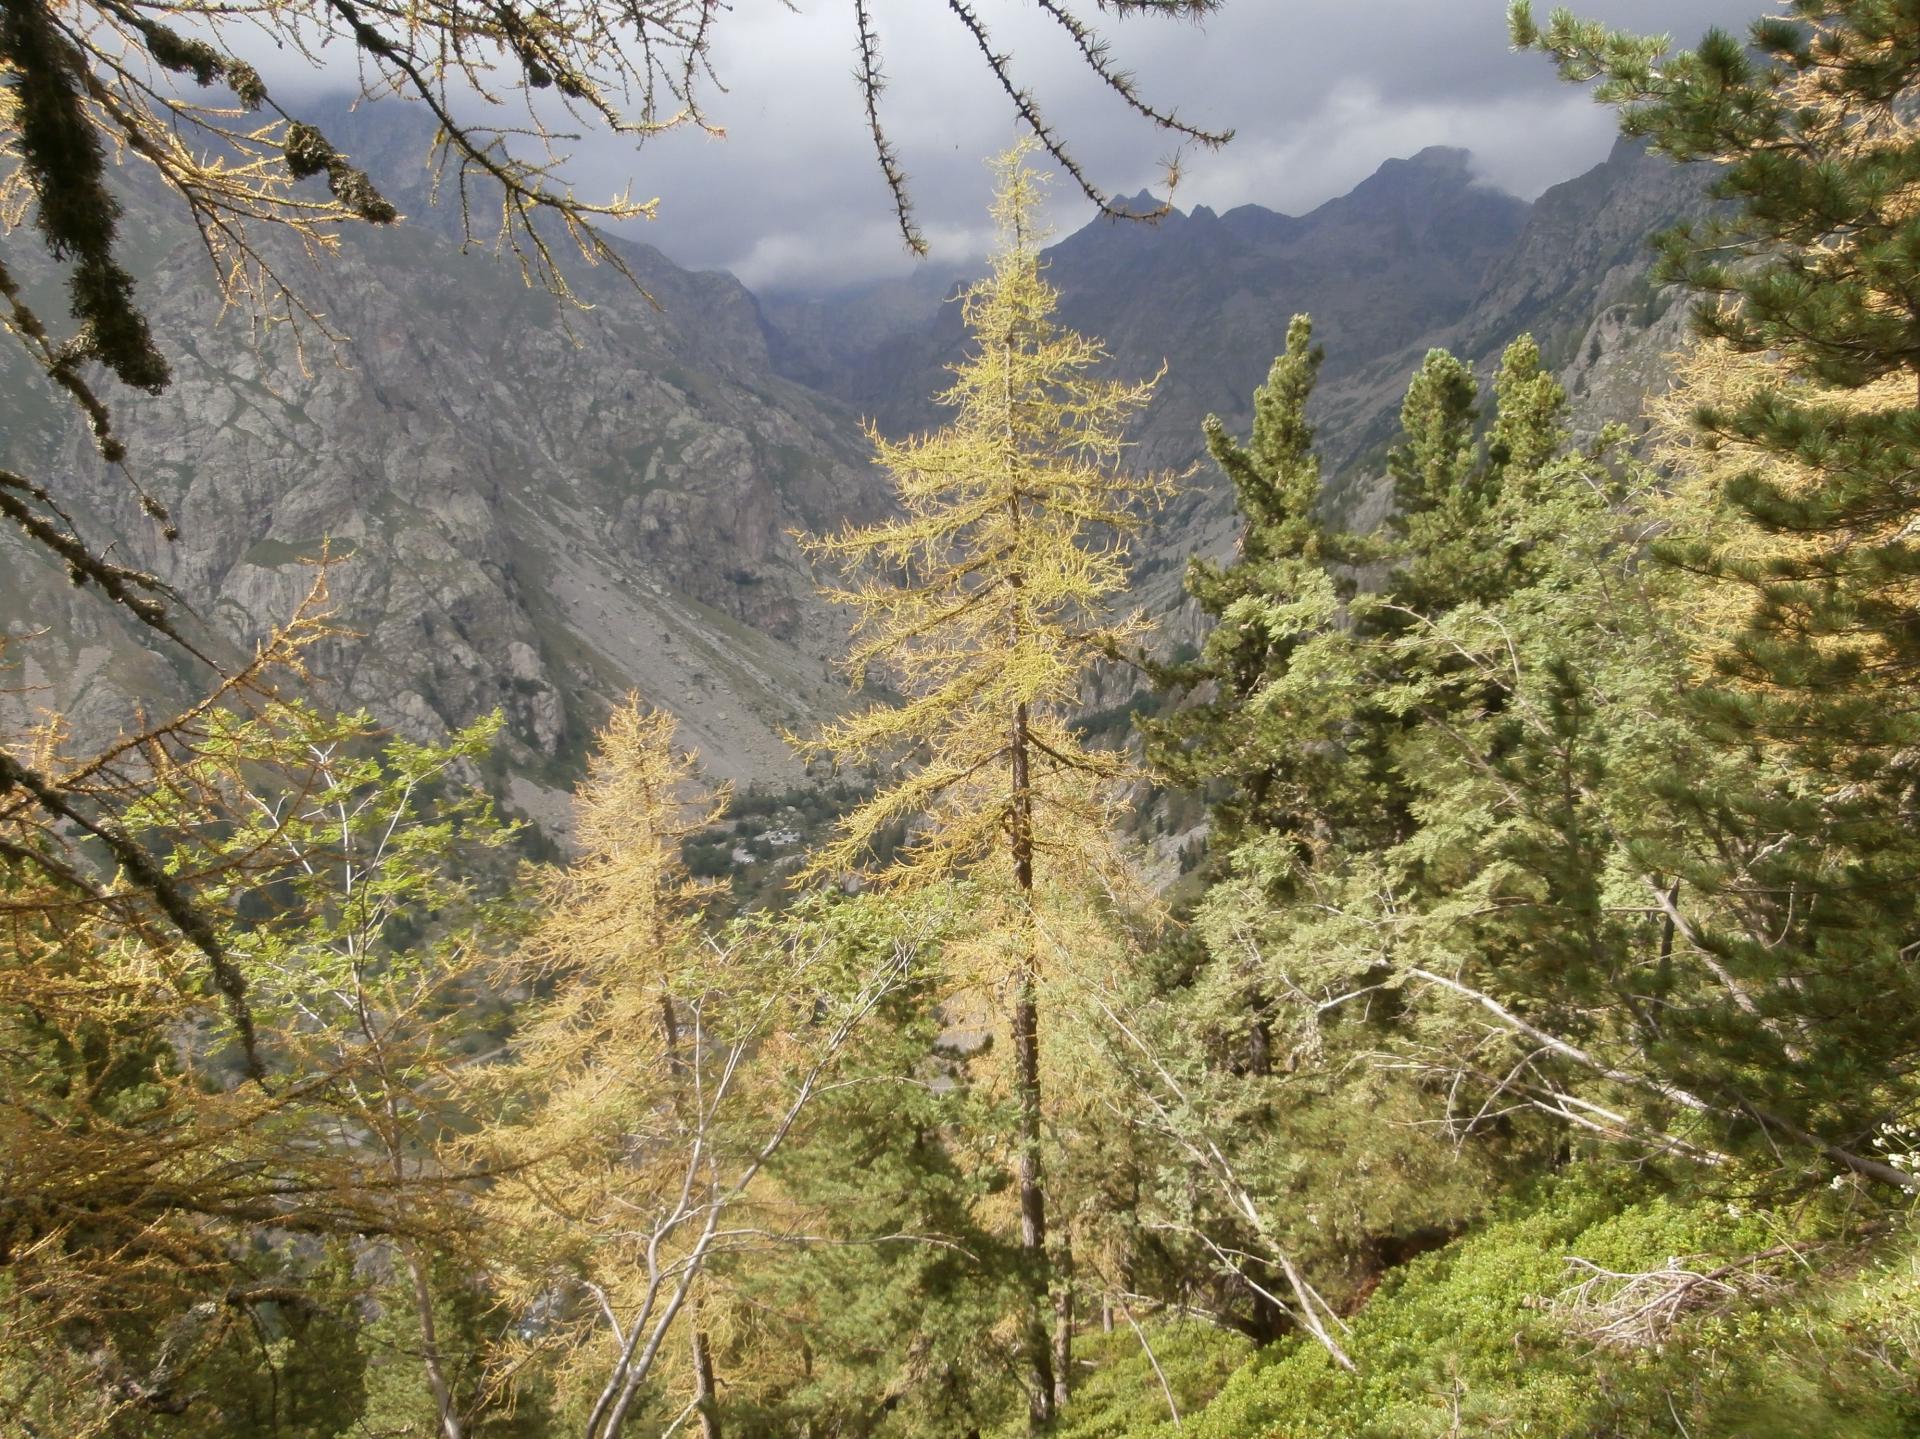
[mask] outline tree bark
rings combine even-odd
[[[1012,800],[1009,831],[1015,884],[1027,913],[1028,935],[1015,990],[1012,1023],[1019,1129],[1018,1180],[1023,1258],[1027,1261],[1030,1288],[1024,1347],[1027,1352],[1030,1426],[1037,1430],[1053,1421],[1062,1377],[1055,1371],[1053,1347],[1044,1317],[1050,1291],[1042,1165],[1037,986],[1038,961],[1031,929],[1034,875],[1028,707],[1017,705],[1011,734]]]
[[[1054,1317],[1052,1361],[1054,1406],[1057,1413],[1069,1400],[1074,1316],[1071,1254],[1065,1242],[1065,1236],[1061,1235],[1054,1261],[1050,1266]]]
[[[1029,1274],[1029,1299],[1025,1345],[1029,1369],[1029,1417],[1035,1429],[1050,1423],[1055,1413],[1056,1378],[1053,1368],[1052,1347],[1043,1315],[1050,1291],[1040,1144],[1037,1013],[1031,970],[1020,977],[1012,1020],[1019,1119],[1019,1149],[1017,1171],[1021,1220],[1021,1243]]]
[[[709,1340],[705,1331],[699,1327],[697,1321],[692,1336],[692,1364],[695,1383],[695,1409],[699,1416],[702,1439],[722,1439],[722,1434]]]
[[[722,1439],[708,1335],[701,1326],[696,1305],[692,1317],[691,1353],[696,1387],[695,1406],[700,1418],[703,1439]],[[663,1031],[671,1073],[680,1079],[687,1074],[687,1064],[681,1052],[681,1030],[671,992],[663,986],[660,998]],[[676,1105],[682,1102],[676,1095]]]
[[[435,1402],[442,1439],[464,1439],[451,1385],[447,1380],[438,1339],[430,1282],[425,1266],[410,1245],[402,1248],[403,1261],[409,1272],[416,1314],[421,1330],[421,1355]]]

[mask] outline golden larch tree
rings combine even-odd
[[[514,1332],[493,1357],[502,1383],[537,1372],[550,1378],[562,1404],[582,1413],[581,1439],[616,1439],[641,1417],[672,1428],[696,1418],[708,1439],[720,1433],[708,1304],[715,1262],[753,1236],[781,1230],[781,1195],[766,1170],[816,1099],[832,1087],[863,1026],[916,971],[918,940],[910,936],[848,961],[832,930],[774,916],[717,926],[708,912],[714,886],[690,878],[680,857],[684,839],[718,819],[723,801],[700,784],[694,756],[674,751],[674,720],[631,701],[610,718],[577,801],[576,858],[542,884],[540,919],[508,970],[518,984],[547,991],[513,1039],[511,1057],[487,1070],[498,1099],[495,1122],[450,1146],[457,1156],[482,1162],[495,1178],[479,1203],[491,1238],[498,1295],[507,1313],[539,1313],[541,1324]],[[669,1340],[685,1337],[685,1361],[670,1359]],[[678,1418],[653,1412],[663,1400],[680,1406]]]
[[[828,594],[856,614],[848,670],[856,687],[875,680],[897,695],[832,724],[799,746],[803,754],[888,775],[812,860],[801,879],[856,873],[877,884],[911,890],[968,879],[982,896],[968,952],[986,961],[980,977],[1007,999],[1018,1123],[1017,1171],[1022,1240],[1035,1300],[1022,1325],[1032,1421],[1048,1423],[1065,1393],[1072,1309],[1057,1248],[1050,1256],[1043,1175],[1039,993],[1043,955],[1066,956],[1059,924],[1126,877],[1113,844],[1110,809],[1125,756],[1089,747],[1071,722],[1090,669],[1109,645],[1142,633],[1139,615],[1115,616],[1127,582],[1127,541],[1172,481],[1123,470],[1127,426],[1149,401],[1156,379],[1130,384],[1099,377],[1104,346],[1056,324],[1057,292],[1045,282],[1037,217],[1043,178],[1029,166],[1030,140],[995,160],[998,243],[989,275],[962,298],[972,349],[937,402],[955,412],[946,428],[896,444],[868,426],[877,461],[891,475],[899,514],[883,523],[807,540],[812,556],[847,577]],[[890,859],[878,858],[883,837],[904,827],[909,837]],[[1049,1345],[1044,1310],[1051,1290],[1056,1332]]]
[[[702,915],[712,887],[689,877],[680,858],[683,839],[717,820],[725,801],[700,786],[692,756],[674,752],[674,720],[631,699],[610,715],[576,798],[575,861],[546,875],[539,893],[543,917],[514,961],[526,983],[553,975],[553,995],[516,1040],[516,1058],[496,1075],[503,1093],[521,1096],[506,1120],[478,1136],[478,1151],[512,1175],[488,1196],[503,1231],[520,1237],[523,1252],[506,1266],[526,1285],[516,1296],[531,1303],[573,1286],[594,1297],[575,1332],[556,1324],[544,1343],[558,1354],[562,1392],[597,1387],[588,1433],[617,1432],[636,1355],[624,1351],[622,1326],[648,1335],[654,1352],[676,1313],[696,1311],[698,1299],[682,1243],[691,1212],[680,1197],[689,1120],[684,1100],[693,1044],[683,1004],[711,978],[697,973],[718,956],[703,952]],[[704,1339],[697,1322],[691,1326],[695,1385],[706,1375]],[[664,1283],[663,1247],[681,1264]]]

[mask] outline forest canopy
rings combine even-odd
[[[1920,12],[1881,0],[1797,0],[1741,38],[1714,32],[1692,51],[1514,4],[1510,32],[1675,162],[1714,161],[1712,205],[1658,241],[1657,283],[1690,302],[1686,345],[1635,426],[1593,426],[1533,335],[1513,336],[1487,366],[1436,347],[1406,374],[1387,438],[1362,461],[1384,519],[1339,502],[1318,406],[1340,329],[1296,314],[1241,426],[1207,420],[1204,471],[1142,466],[1134,433],[1172,375],[1119,376],[1108,346],[1068,325],[1046,254],[1044,160],[1093,192],[965,3],[948,4],[1031,133],[996,162],[995,252],[956,306],[963,337],[930,428],[862,433],[886,502],[802,543],[845,624],[846,707],[790,739],[818,786],[799,858],[750,875],[725,825],[771,802],[714,784],[673,716],[633,694],[602,712],[561,845],[501,812],[499,714],[424,742],[314,699],[324,662],[352,645],[327,607],[339,557],[322,546],[312,596],[244,663],[205,662],[206,698],[86,751],[58,718],[0,747],[0,1424],[29,1436],[820,1436],[933,1436],[1900,1435],[1919,1419],[1920,865],[1913,706],[1920,432]],[[367,175],[288,114],[217,35],[237,19],[350,39],[373,87],[406,91],[440,114],[443,163],[492,188],[532,281],[559,281],[542,223],[617,263],[594,208],[453,112],[466,84],[501,75],[638,133],[693,123],[716,4],[599,11],[67,8],[26,0],[0,12],[0,108],[13,200],[68,281],[64,339],[2,271],[12,332],[116,463],[129,451],[100,393],[169,379],[117,230],[111,140],[190,208],[229,279],[277,287],[247,226],[396,222]],[[201,649],[153,578],[82,540],[53,483],[0,472],[0,500],[21,529],[185,657]],[[1235,542],[1188,561],[1178,603],[1145,613],[1138,549],[1183,487],[1230,495]],[[871,15],[857,0],[858,88],[908,244],[912,211],[882,126]],[[1101,83],[1168,130],[1074,10],[1044,4]],[[225,135],[229,160],[186,159],[175,120]]]

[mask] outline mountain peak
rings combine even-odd
[[[1471,166],[1472,156],[1470,151],[1461,147],[1435,145],[1425,147],[1403,162],[1430,169],[1454,171],[1469,171]]]
[[[1411,156],[1388,159],[1344,198],[1329,203],[1323,210],[1365,214],[1405,214],[1411,207],[1418,209],[1439,205],[1451,208],[1454,204],[1505,205],[1525,209],[1527,203],[1483,182],[1475,172],[1471,152],[1457,147],[1432,146]]]
[[[1471,184],[1473,180],[1471,152],[1463,148],[1447,146],[1428,146],[1411,156],[1390,158],[1384,161],[1360,188],[1380,183],[1419,181]]]
[[[1155,195],[1146,187],[1134,195],[1116,197],[1110,202],[1113,210],[1124,215],[1137,216],[1154,215],[1166,208],[1168,202]]]

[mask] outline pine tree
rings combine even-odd
[[[1277,1244],[1330,1283],[1362,1283],[1377,1249],[1392,1249],[1396,1233],[1458,1221],[1484,1201],[1485,1164],[1374,1125],[1383,1113],[1415,1120],[1429,1100],[1407,1070],[1375,1071],[1361,1057],[1392,1049],[1412,1023],[1394,992],[1394,936],[1475,874],[1449,824],[1457,741],[1476,765],[1501,744],[1497,712],[1507,688],[1458,648],[1456,624],[1521,590],[1543,562],[1541,541],[1571,496],[1606,509],[1578,458],[1567,458],[1566,396],[1525,337],[1506,350],[1495,383],[1496,411],[1483,439],[1477,432],[1479,389],[1468,366],[1442,350],[1431,353],[1408,387],[1400,440],[1389,455],[1397,509],[1381,537],[1330,534],[1317,518],[1318,464],[1304,417],[1315,361],[1305,320],[1294,321],[1289,347],[1256,397],[1254,440],[1244,448],[1211,431],[1213,453],[1234,481],[1247,531],[1231,567],[1193,566],[1190,589],[1217,621],[1198,660],[1159,671],[1194,696],[1151,734],[1155,754],[1171,777],[1215,789],[1214,875],[1193,916],[1199,955],[1185,957],[1161,1003],[1172,1034],[1161,1047],[1186,1061],[1182,1126],[1210,1134],[1260,1194],[1285,1197],[1257,1236],[1231,1205],[1208,1215],[1204,1226],[1245,1257]],[[1225,1312],[1254,1299],[1244,1323],[1263,1336],[1314,1311],[1306,1301],[1291,1315],[1269,1298],[1279,1280],[1243,1258]]]
[[[1496,411],[1486,442],[1487,463],[1502,491],[1518,503],[1527,503],[1539,495],[1541,477],[1548,473],[1548,463],[1563,453],[1572,438],[1567,416],[1568,392],[1545,366],[1539,346],[1529,333],[1519,337],[1504,349],[1494,383]]]
[[[1529,513],[1557,502],[1552,485],[1571,482],[1565,463],[1567,394],[1544,366],[1532,336],[1523,335],[1505,347],[1496,374],[1494,416],[1481,434],[1480,389],[1470,367],[1444,349],[1431,350],[1410,383],[1401,409],[1401,441],[1389,453],[1388,466],[1396,503],[1384,552],[1392,567],[1381,585],[1356,596],[1350,608],[1355,631],[1365,642],[1355,649],[1354,702],[1345,742],[1352,789],[1376,810],[1371,824],[1361,809],[1349,803],[1345,830],[1351,840],[1378,845],[1402,842],[1418,829],[1417,781],[1401,751],[1414,729],[1446,723],[1468,723],[1505,707],[1509,686],[1462,657],[1422,643],[1421,636],[1454,612],[1496,607],[1535,578],[1534,544],[1514,538],[1529,531]]]
[[[1024,1417],[1026,1400],[1000,1346],[999,1327],[1024,1304],[1025,1278],[1020,1250],[998,1222],[1005,1172],[978,1136],[1004,1131],[1005,1100],[968,1082],[967,1068],[940,1044],[952,1021],[939,1002],[947,991],[937,966],[929,965],[875,1013],[836,1088],[815,1109],[802,1136],[769,1168],[786,1224],[806,1242],[770,1253],[744,1255],[727,1268],[729,1331],[720,1337],[728,1371],[727,1418],[736,1433],[943,1435],[998,1431]],[[965,919],[944,893],[923,906],[893,892],[873,891],[859,896],[809,895],[784,914],[843,947],[850,957],[912,937],[933,910],[942,929]]]
[[[1289,725],[1267,700],[1303,642],[1333,626],[1342,593],[1331,566],[1353,547],[1352,540],[1330,534],[1319,517],[1322,473],[1306,411],[1325,352],[1313,343],[1311,319],[1297,314],[1289,324],[1286,352],[1275,359],[1265,383],[1255,390],[1253,433],[1243,446],[1214,417],[1204,427],[1207,450],[1231,483],[1243,530],[1232,562],[1224,566],[1197,557],[1189,563],[1185,589],[1214,624],[1194,660],[1150,667],[1156,683],[1184,701],[1172,718],[1147,726],[1148,752],[1157,769],[1175,783],[1212,790],[1210,849],[1225,854],[1252,833],[1287,827],[1298,818],[1302,777],[1316,766],[1312,725]]]
[[[1747,778],[1710,790],[1674,775],[1667,799],[1685,825],[1651,860],[1674,877],[1680,943],[1717,975],[1718,1015],[1693,1033],[1692,1080],[1732,1093],[1760,1142],[1807,1144],[1859,1172],[1908,1183],[1864,1154],[1876,1129],[1915,1103],[1904,1075],[1920,1052],[1920,984],[1909,955],[1920,921],[1920,847],[1913,843],[1920,727],[1908,698],[1920,670],[1920,500],[1910,479],[1920,447],[1920,209],[1913,200],[1920,181],[1920,35],[1908,6],[1869,0],[1795,1],[1786,16],[1756,21],[1745,41],[1717,30],[1685,52],[1556,12],[1543,28],[1521,4],[1512,13],[1515,40],[1553,55],[1567,79],[1599,80],[1598,97],[1621,108],[1623,129],[1677,160],[1714,160],[1722,213],[1661,238],[1661,273],[1701,294],[1692,316],[1702,346],[1688,369],[1694,509],[1659,549],[1669,564],[1702,580],[1713,605],[1688,596],[1689,612],[1715,621],[1697,637],[1706,668],[1684,708],[1721,754],[1743,758]]]
[[[1097,378],[1102,347],[1055,324],[1056,294],[1041,276],[1038,185],[1025,142],[998,160],[994,215],[1001,233],[991,272],[962,302],[973,349],[939,401],[956,412],[948,427],[900,444],[868,431],[903,511],[898,519],[810,542],[816,558],[870,574],[831,595],[857,612],[850,670],[857,684],[882,676],[902,697],[835,723],[801,747],[806,756],[891,767],[911,755],[904,773],[849,816],[807,871],[816,877],[858,870],[893,888],[918,889],[965,877],[981,886],[980,947],[988,982],[1011,991],[1008,1004],[1019,1115],[1017,1165],[1021,1228],[1034,1298],[1023,1341],[1032,1423],[1048,1423],[1065,1392],[1071,1292],[1049,1278],[1061,1235],[1050,1246],[1042,1154],[1040,989],[1046,961],[1063,953],[1042,912],[1125,880],[1108,844],[1107,786],[1125,770],[1122,756],[1088,747],[1070,723],[1085,674],[1107,646],[1140,632],[1140,622],[1108,615],[1126,585],[1126,539],[1168,482],[1121,471],[1125,425],[1146,404],[1154,382],[1127,384]],[[913,827],[898,860],[875,866],[874,842],[898,823]],[[1056,1342],[1049,1344],[1042,1310],[1051,1292]]]
[[[1444,349],[1432,349],[1411,381],[1400,411],[1401,442],[1392,450],[1388,463],[1396,506],[1391,528],[1404,535],[1413,519],[1460,500],[1474,462],[1474,429],[1478,414],[1478,386],[1469,367]]]
[[[1432,614],[1464,599],[1489,597],[1499,586],[1499,557],[1487,546],[1490,512],[1497,498],[1497,477],[1476,449],[1479,389],[1470,367],[1444,349],[1431,350],[1409,386],[1400,414],[1402,441],[1389,454],[1389,468],[1396,507],[1388,526],[1398,541],[1399,563],[1388,587],[1399,602],[1419,614]]]
[[[1721,666],[1727,677],[1747,682],[1752,726],[1784,736],[1840,728],[1868,752],[1904,746],[1904,734],[1873,732],[1891,717],[1879,697],[1904,691],[1920,666],[1920,641],[1911,622],[1920,547],[1908,524],[1920,506],[1907,477],[1920,444],[1920,313],[1911,300],[1920,263],[1920,128],[1911,102],[1920,91],[1920,38],[1903,7],[1875,0],[1795,1],[1790,18],[1756,21],[1748,44],[1715,30],[1693,51],[1662,56],[1662,42],[1635,39],[1557,12],[1543,31],[1516,5],[1515,37],[1552,53],[1569,79],[1601,78],[1597,96],[1622,108],[1622,128],[1679,161],[1711,159],[1721,167],[1713,192],[1731,211],[1717,220],[1680,226],[1660,238],[1663,275],[1704,295],[1692,314],[1697,334],[1740,355],[1778,358],[1737,400],[1701,406],[1694,423],[1708,441],[1734,446],[1753,462],[1725,484],[1725,501],[1753,527],[1781,542],[1763,555],[1691,550],[1676,557],[1754,591],[1750,621]]]

